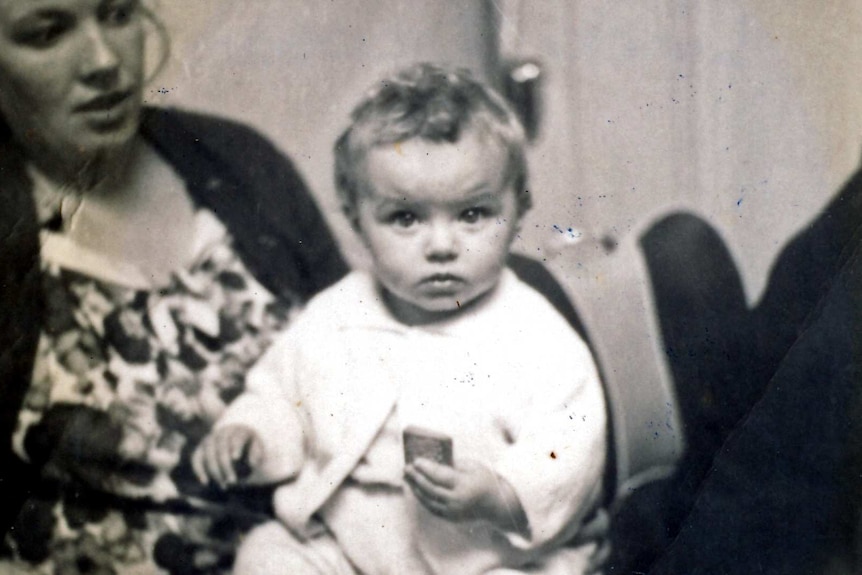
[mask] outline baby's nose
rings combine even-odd
[[[452,229],[452,225],[442,224],[431,225],[428,232],[425,249],[426,258],[431,261],[448,261],[456,258],[459,250],[459,244],[456,232]]]

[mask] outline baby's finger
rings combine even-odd
[[[243,451],[248,440],[248,436],[243,433],[232,433],[227,439],[228,451],[232,460],[237,461],[243,457]]]
[[[206,485],[210,481],[203,462],[204,456],[204,450],[201,443],[194,451],[191,458],[191,463],[193,471],[198,480],[202,485]],[[202,441],[206,442],[207,438]]]
[[[406,478],[415,489],[413,491],[419,490],[423,496],[439,501],[445,501],[449,499],[450,493],[448,489],[432,482],[432,480],[418,470],[418,468],[415,464],[407,467],[405,471]]]
[[[446,503],[432,498],[424,497],[417,497],[424,508],[434,515],[446,519],[451,518],[451,511]]]
[[[424,508],[434,515],[452,521],[458,521],[462,519],[464,515],[464,510],[462,505],[457,501],[447,496],[440,498],[426,492],[415,490],[413,492],[421,505]]]
[[[219,449],[222,443],[212,436],[204,445],[204,455],[203,460],[206,472],[211,481],[223,487],[225,483],[225,478],[220,463]]]
[[[415,469],[422,475],[426,477],[436,485],[450,489],[454,487],[456,483],[456,471],[452,467],[440,464],[424,458],[420,458],[414,462]]]
[[[198,448],[200,455],[199,459],[203,474],[206,476],[208,483],[219,483],[219,479],[217,475],[217,466],[213,464],[215,450],[215,446],[211,436],[209,436],[204,439]]]
[[[264,458],[264,453],[262,443],[256,438],[251,438],[249,446],[246,455],[247,462],[250,468],[254,469],[260,466]]]
[[[217,451],[217,460],[221,473],[223,487],[229,485],[236,483],[237,479],[234,465],[235,459],[233,455],[233,444],[235,441],[235,436],[228,434],[221,443],[220,447]]]
[[[409,475],[405,475],[405,479],[410,487],[412,492],[421,503],[427,507],[441,507],[445,505],[445,501],[440,497],[429,492],[427,486],[423,486],[419,484],[420,480],[418,481]]]

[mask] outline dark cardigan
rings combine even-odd
[[[225,120],[173,110],[144,109],[140,133],[181,176],[194,202],[216,214],[234,237],[236,248],[251,273],[274,295],[296,294],[307,298],[341,278],[347,269],[324,221],[298,173],[287,158],[251,129]],[[30,379],[44,315],[40,281],[38,223],[29,180],[20,151],[9,141],[0,141],[0,399],[0,524],[6,533],[29,489],[36,481],[35,473],[11,452],[11,438]]]

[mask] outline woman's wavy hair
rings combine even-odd
[[[145,77],[144,84],[147,84],[157,77],[164,68],[168,61],[171,54],[171,40],[169,32],[166,26],[158,14],[158,0],[144,0],[140,7],[142,14],[152,27],[157,39],[160,43],[159,52],[155,65],[152,71]]]
[[[528,176],[525,132],[516,115],[501,96],[474,78],[468,71],[427,63],[421,63],[409,67],[379,82],[352,111],[350,125],[337,140],[334,148],[335,160],[335,184],[345,212],[352,221],[360,194],[368,190],[364,160],[371,149],[419,138],[427,141],[456,143],[466,131],[474,130],[499,142],[508,151],[507,182],[513,185],[517,195],[518,215],[525,213],[531,206],[531,197],[526,188]]]
[[[171,45],[170,36],[166,26],[157,13],[157,4],[158,0],[142,0],[139,9],[144,19],[149,23],[156,38],[160,43],[156,64],[151,72],[146,75],[144,82],[146,84],[153,80],[162,70],[167,63],[171,52]],[[10,127],[0,111],[0,142],[11,140],[13,135]]]

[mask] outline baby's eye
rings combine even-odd
[[[397,227],[408,228],[415,224],[418,220],[418,219],[415,213],[406,210],[402,210],[393,213],[388,217],[388,221]]]
[[[472,207],[463,211],[460,215],[460,220],[466,223],[470,223],[470,224],[478,222],[481,219],[488,216],[489,212],[486,208],[478,207]]]

